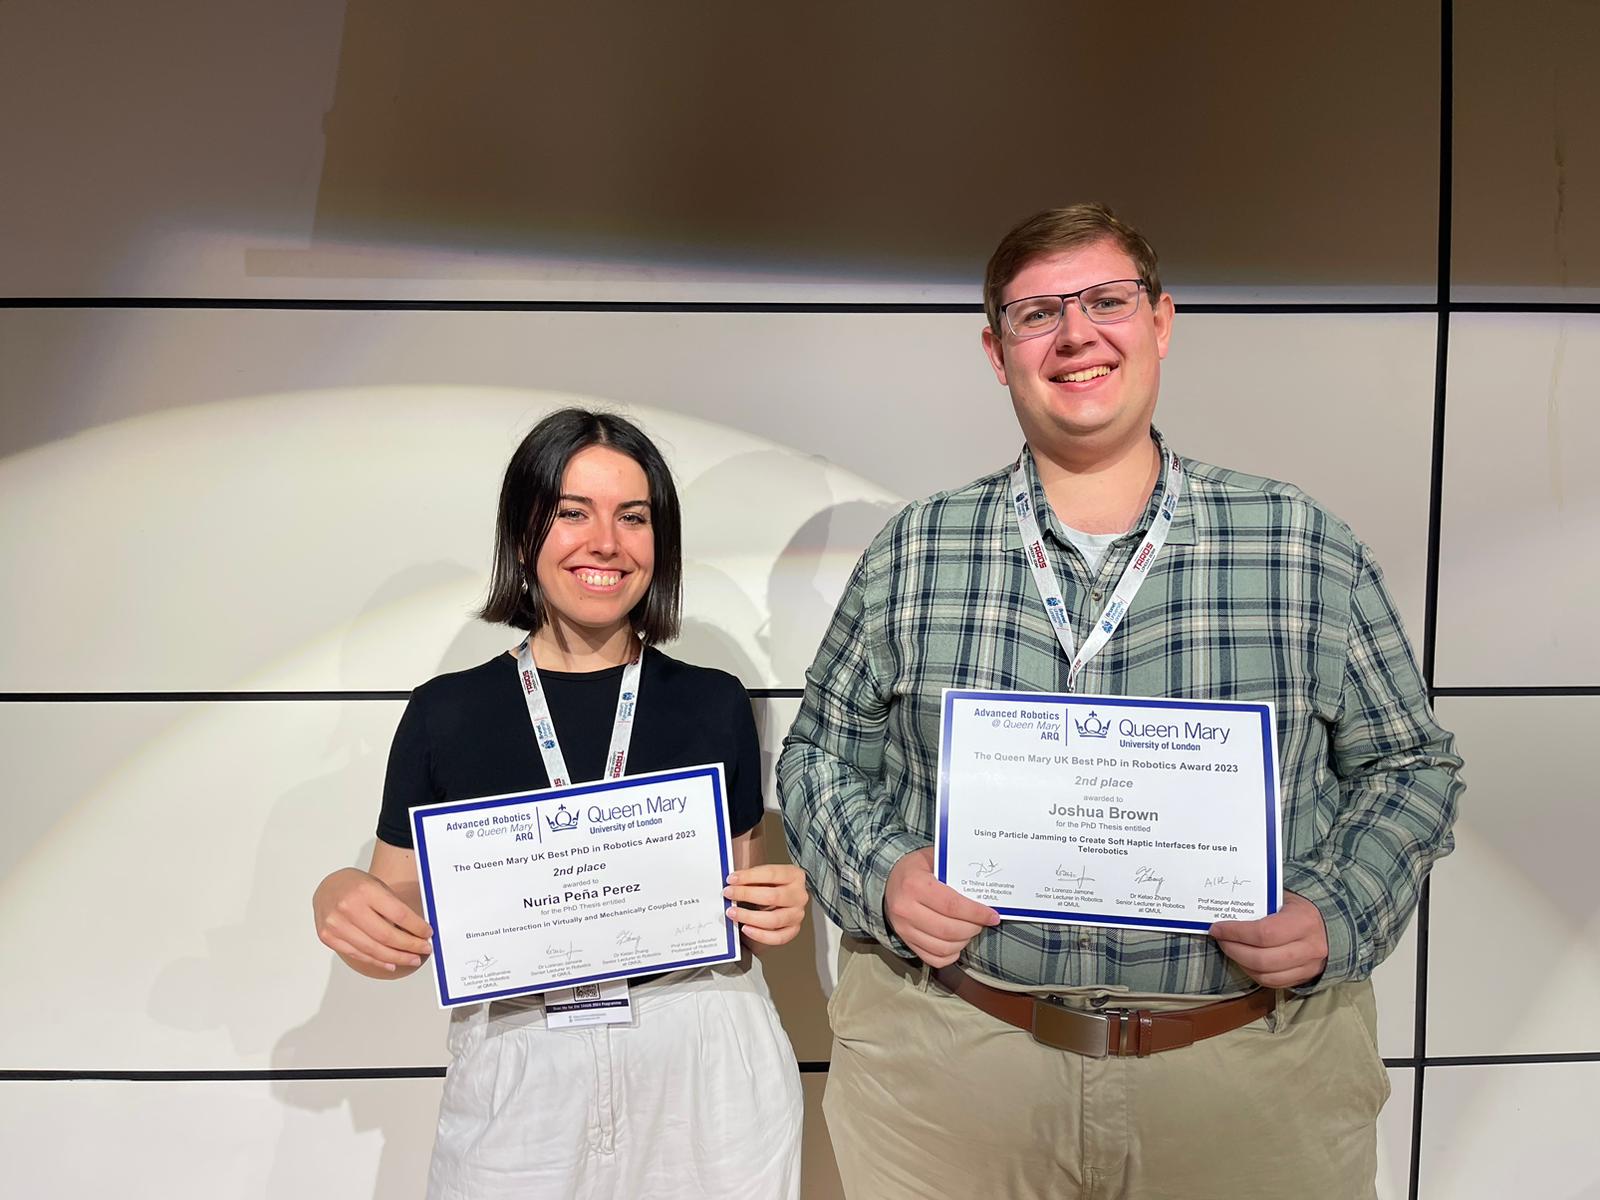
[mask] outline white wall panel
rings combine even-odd
[[[261,1197],[276,1200],[335,1197],[345,1200],[419,1200],[423,1197],[442,1078],[289,1081],[155,1082],[0,1082],[0,1146],[5,1147],[5,1194],[31,1197],[158,1196],[165,1200],[215,1200],[219,1197]]]
[[[1432,316],[1349,314],[1305,315],[1182,315],[1182,297],[1164,373],[1156,421],[1180,452],[1206,461],[1297,484],[1338,515],[1374,550],[1413,644],[1420,647],[1425,599],[1428,510],[1428,460],[1431,442],[1436,321]]]
[[[1594,885],[1593,848],[1600,840],[1592,732],[1600,718],[1600,697],[1445,698],[1439,701],[1441,721],[1458,732],[1468,783],[1457,829],[1458,849],[1436,872],[1430,911],[1429,1053],[1436,1056],[1600,1051],[1600,1032],[1574,1014],[1593,1014],[1600,991],[1600,905]]]
[[[0,123],[0,210],[6,211],[0,289],[9,295],[252,294],[248,253],[272,247],[304,246],[313,222],[323,159],[322,121],[333,100],[345,5],[293,0],[267,7],[201,0],[130,6],[24,0],[0,9],[0,92],[9,118]]]
[[[45,813],[0,880],[0,1063],[15,1070],[243,1070],[442,1064],[446,1020],[422,972],[398,984],[367,980],[348,970],[316,941],[309,905],[314,885],[333,868],[367,861],[388,747],[400,703],[376,701],[177,704],[0,704],[8,774],[31,784],[23,807]]]
[[[1600,76],[1592,69],[1595,49],[1600,43],[1600,7],[1563,0],[1525,0],[1516,6],[1478,3],[1456,5],[1452,32],[1453,84],[1452,294],[1457,300],[1596,303],[1600,296],[1600,145],[1591,133],[1600,116]]]
[[[1517,1064],[1439,1068],[1427,1072],[1418,1200],[1501,1200],[1515,1196],[1536,1196],[1543,1200],[1595,1200],[1600,1197],[1600,1156],[1595,1155],[1595,1097],[1600,1094],[1600,1062],[1560,1064]]]
[[[1140,222],[1167,254],[1168,272],[1238,297],[1430,297],[1432,290],[1438,68],[1431,12],[1367,0],[1296,15],[1267,4],[1167,10],[1155,35],[1136,10],[977,11],[946,3],[910,23],[896,10],[832,0],[793,13],[719,0],[688,16],[651,4],[587,6],[517,0],[348,0],[340,4],[167,0],[158,7],[10,0],[0,10],[0,144],[0,292],[16,295],[845,299],[970,299],[992,242],[1011,221],[1048,204],[1103,197]],[[1080,122],[1071,155],[1038,153],[1036,127],[997,110],[1018,79],[1072,77],[1086,94],[1117,96],[1118,123]],[[1101,48],[1138,42],[1147,87],[1128,87],[1126,64]],[[1161,128],[1161,154],[1128,153],[1127,130]],[[1350,62],[1361,62],[1362,89],[1346,86]]]
[[[483,591],[498,477],[515,441],[541,412],[566,401],[626,406],[661,440],[677,470],[686,508],[686,627],[681,654],[734,671],[750,685],[797,686],[855,556],[904,498],[962,484],[1003,464],[1021,443],[1007,399],[978,354],[976,319],[946,316],[250,312],[13,311],[0,314],[0,554],[20,578],[49,582],[0,597],[0,689],[19,690],[405,689],[439,669],[478,662],[507,640],[466,616]],[[1303,483],[1374,544],[1413,633],[1420,625],[1427,489],[1413,462],[1425,451],[1432,330],[1413,321],[1338,317],[1190,317],[1172,355],[1161,423],[1181,452]],[[99,655],[84,633],[113,618],[122,640],[115,655]],[[1369,365],[1356,400],[1321,382],[1341,378],[1352,358]]]
[[[1594,469],[1594,447],[1600,443],[1600,407],[1594,403],[1600,370],[1600,314],[1470,314],[1453,317],[1449,347],[1448,419],[1441,533],[1437,683],[1447,687],[1588,685],[1600,682],[1600,640],[1594,636],[1594,614],[1600,607],[1600,476]]]
[[[1416,924],[1414,919],[1393,952],[1373,973],[1372,980],[1378,1009],[1379,1025],[1377,1042],[1381,1054],[1387,1058],[1409,1058],[1415,1053],[1416,995],[1416,965],[1417,945]]]

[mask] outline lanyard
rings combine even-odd
[[[567,787],[571,781],[553,724],[544,690],[531,654],[529,639],[524,639],[517,649],[519,676],[535,738],[538,744],[552,788]],[[616,779],[623,776],[632,732],[642,667],[642,652],[638,648],[623,670],[616,713],[603,778]]]
[[[1066,608],[1032,508],[1021,456],[1010,474],[1013,509],[1023,541],[1030,572],[1058,640],[1070,661],[1067,689],[1070,693],[1083,666],[1104,646],[1119,625],[1168,536],[1183,483],[1183,472],[1178,454],[1168,450],[1162,504],[1143,541],[1120,578],[1108,602],[1080,650],[1076,648]]]

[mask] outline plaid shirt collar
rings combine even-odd
[[[1050,504],[1039,479],[1036,463],[1031,448],[1025,445],[1022,454],[1025,477],[1040,521],[1041,530],[1063,546],[1069,543],[1062,524]],[[1196,539],[1192,497],[1186,489],[1181,496],[1166,540],[1168,544],[1183,545],[1194,544]],[[1137,523],[1119,539],[1141,537],[1149,530],[1165,497],[1165,471],[1158,473],[1157,483]],[[1009,550],[1022,548],[1022,537],[1015,518],[1006,521],[1003,546]],[[1150,431],[1164,462],[1168,450],[1163,436],[1153,425]],[[999,477],[1004,485],[1004,474]]]

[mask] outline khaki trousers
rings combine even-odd
[[[1339,985],[1309,998],[1286,997],[1269,1018],[1185,1048],[1141,1058],[1094,1059],[1047,1047],[944,990],[919,964],[906,963],[876,945],[847,941],[844,967],[828,1010],[836,1040],[823,1105],[846,1194],[854,1200],[1207,1200],[1372,1199],[1376,1172],[1376,1118],[1389,1093],[1389,1079],[1375,1046],[1375,1010],[1369,983]]]

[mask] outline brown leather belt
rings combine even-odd
[[[980,982],[954,964],[935,969],[933,975],[945,988],[987,1014],[1026,1031],[1042,1044],[1091,1057],[1138,1056],[1184,1047],[1204,1039],[1234,1030],[1270,1013],[1275,1008],[1276,992],[1262,987],[1242,996],[1186,1009],[1158,1012],[1141,1009],[1105,1008],[1091,1011],[1070,1007],[1054,997],[1000,990]]]

